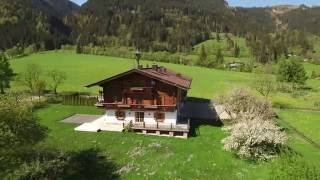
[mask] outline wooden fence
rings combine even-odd
[[[98,101],[98,97],[94,96],[82,95],[62,95],[62,104],[64,105],[81,106],[94,106],[94,104]]]

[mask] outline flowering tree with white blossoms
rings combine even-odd
[[[243,89],[235,89],[230,92],[227,97],[223,99],[226,111],[229,113],[232,118],[232,124],[223,129],[231,135],[224,139],[223,138],[224,149],[228,151],[234,152],[240,157],[260,161],[266,161],[277,155],[281,149],[285,147],[287,138],[286,133],[282,131],[273,121],[274,114],[271,103],[266,100],[260,99],[253,96]]]
[[[279,127],[275,125],[272,121],[267,121],[259,119],[252,120],[242,120],[228,127],[224,128],[224,130],[230,133],[230,136],[226,138],[222,141],[224,145],[225,150],[234,152],[240,157],[254,160],[263,161],[267,160],[273,157],[278,154],[280,150],[284,147],[287,139],[286,133],[281,131]]]
[[[252,120],[258,118],[266,120],[272,119],[274,116],[274,112],[272,108],[272,104],[268,101],[267,100],[258,98],[252,95],[247,91],[244,89],[240,88],[238,89],[234,89],[225,96],[220,97],[220,103],[222,103],[225,107],[226,112],[229,114],[233,121],[244,119]]]

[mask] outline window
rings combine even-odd
[[[117,119],[121,121],[125,120],[125,112],[123,111],[116,111],[116,113],[115,114]]]
[[[144,122],[144,112],[135,112],[135,122]]]
[[[154,119],[158,122],[163,122],[165,119],[165,113],[163,112],[155,112],[154,115]]]

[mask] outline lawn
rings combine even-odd
[[[87,89],[84,86],[119,73],[132,68],[135,60],[121,58],[90,55],[80,55],[69,52],[45,52],[10,61],[16,73],[22,72],[29,63],[35,63],[41,65],[46,70],[56,68],[66,72],[67,74],[67,80],[58,91],[70,91],[89,92],[97,94],[99,88],[93,88]],[[211,99],[235,87],[242,87],[247,88],[251,86],[253,78],[255,74],[237,72],[233,72],[213,69],[173,64],[158,63],[176,71],[183,73],[193,78],[192,86],[188,95],[191,96]],[[316,101],[320,101],[320,95],[319,90],[320,84],[320,80],[308,80],[307,85],[313,88],[313,91],[294,98],[291,94],[277,93],[279,94],[273,94],[271,98],[275,103],[295,108],[314,108],[314,104]],[[15,82],[12,85],[13,89],[23,89],[19,83]],[[150,65],[154,62],[144,61],[141,63]],[[315,68],[319,68],[320,66],[313,65]]]
[[[120,177],[124,179],[206,179],[269,179],[270,169],[277,162],[264,163],[259,165],[238,159],[230,153],[224,151],[220,141],[226,136],[219,127],[201,126],[198,135],[187,140],[172,138],[148,136],[110,132],[93,133],[77,132],[73,130],[75,125],[60,123],[61,120],[75,113],[96,114],[104,113],[94,107],[83,107],[56,105],[51,105],[47,108],[39,109],[38,114],[42,123],[50,128],[49,136],[41,145],[54,147],[64,150],[83,150],[96,147],[100,149],[114,160],[119,167],[128,166],[131,170]],[[46,70],[56,68],[66,72],[68,79],[58,91],[84,91],[96,94],[99,88],[84,88],[84,86],[127,70],[133,67],[134,60],[111,57],[88,55],[79,55],[68,52],[45,52],[10,61],[14,69],[19,75],[29,63],[37,63]],[[226,71],[172,64],[157,63],[187,75],[193,77],[192,88],[187,96],[206,98],[210,99],[235,87],[249,87],[255,74]],[[282,93],[273,94],[271,100],[279,104],[285,104],[290,107],[301,108],[312,108],[315,101],[320,101],[320,94],[317,90],[320,85],[319,81],[309,79],[307,83],[314,91],[298,97]],[[307,160],[320,166],[320,152],[309,144],[294,136],[290,140],[290,146]],[[318,136],[316,128],[319,123],[314,120],[320,115],[315,113],[310,119],[310,124],[305,124],[305,131],[314,132],[309,136]],[[281,111],[279,116],[286,120],[292,120],[291,124],[298,123],[300,119],[296,120],[290,117],[299,117],[293,112]],[[13,81],[12,90],[25,89],[18,83]],[[144,61],[141,63],[152,65],[151,61]]]
[[[53,147],[65,150],[83,150],[91,148],[98,148],[104,153],[110,156],[119,168],[131,164],[131,170],[120,177],[123,179],[221,179],[268,179],[270,175],[270,168],[275,164],[272,162],[259,165],[238,159],[231,154],[223,150],[221,141],[225,136],[220,127],[205,126],[201,126],[199,130],[199,134],[186,140],[182,139],[164,137],[148,136],[128,133],[108,132],[94,133],[80,132],[76,132],[72,129],[77,125],[65,124],[59,121],[75,113],[99,114],[103,113],[95,107],[83,107],[56,105],[50,105],[49,107],[39,110],[38,113],[42,123],[50,128],[49,137],[40,145]],[[307,159],[315,163],[320,165],[320,152],[299,139],[291,139],[290,144],[296,151],[300,153]]]
[[[288,123],[299,131],[301,132],[307,137],[311,139],[317,143],[320,144],[320,111],[316,112],[312,111],[306,111],[286,110],[282,110],[278,112],[279,117],[283,120]]]

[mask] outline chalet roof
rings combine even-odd
[[[146,68],[132,69],[123,73],[113,76],[95,83],[85,86],[87,87],[91,87],[101,85],[106,83],[110,81],[124,76],[133,73],[138,73],[145,76],[158,80],[167,84],[169,84],[185,90],[190,89],[191,84],[192,80],[191,78],[181,74],[173,71],[166,68],[157,66],[153,66],[152,68]]]

